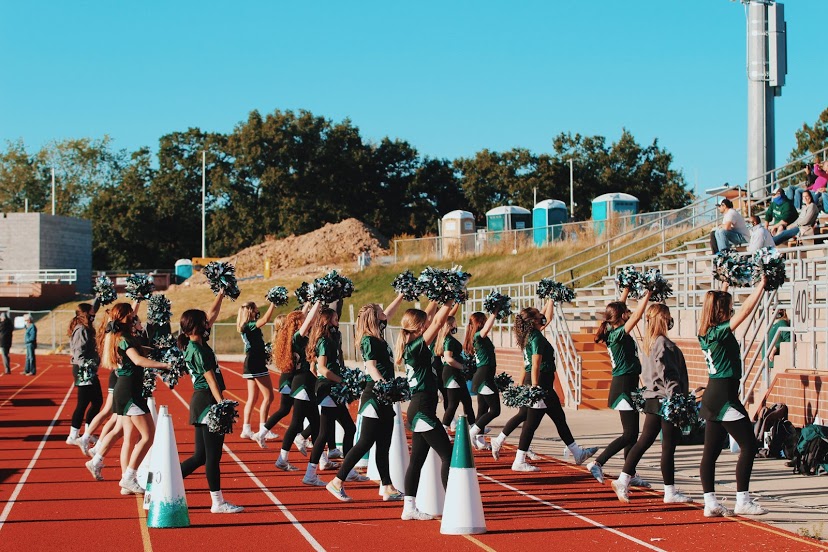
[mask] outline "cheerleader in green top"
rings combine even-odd
[[[606,447],[599,457],[587,466],[590,472],[600,483],[604,483],[603,465],[617,453],[623,449],[625,458],[637,441],[639,433],[639,414],[633,405],[632,392],[636,390],[641,372],[641,365],[635,340],[630,334],[643,316],[651,293],[647,290],[639,301],[635,311],[631,312],[626,305],[629,289],[624,288],[620,301],[609,303],[605,310],[604,320],[599,327],[595,340],[596,343],[606,343],[612,368],[612,377],[607,406],[619,412],[623,433]],[[652,486],[636,474],[630,481],[630,485],[648,488]]]
[[[405,478],[405,488],[404,507],[401,520],[426,520],[433,518],[429,515],[416,510],[416,495],[422,468],[430,448],[434,449],[442,461],[442,481],[445,488],[447,482],[452,450],[448,436],[437,414],[438,375],[432,363],[432,354],[428,347],[437,337],[438,332],[448,317],[453,301],[450,301],[436,312],[430,324],[427,312],[417,309],[408,309],[404,314],[401,321],[401,330],[395,349],[395,359],[397,364],[404,365],[412,396],[407,413],[408,426],[412,432],[412,444],[410,462]]]
[[[489,449],[482,434],[490,423],[501,414],[500,394],[495,383],[496,365],[495,349],[489,335],[494,325],[496,318],[494,314],[486,315],[481,312],[474,312],[469,318],[463,347],[466,354],[475,358],[476,369],[472,381],[472,391],[478,394],[477,420],[470,427],[469,433],[475,447],[479,450],[485,450]]]
[[[763,294],[766,281],[764,276],[739,311],[734,314],[732,295],[726,291],[708,291],[705,296],[698,332],[698,337],[709,373],[709,379],[703,394],[700,415],[706,420],[704,449],[700,466],[700,475],[703,487],[706,517],[728,516],[735,513],[719,503],[715,494],[715,463],[721,451],[726,432],[739,444],[740,452],[736,467],[737,500],[734,512],[739,515],[760,515],[768,512],[755,501],[750,498],[749,485],[754,460],[758,447],[748,413],[740,401],[739,392],[742,370],[741,350],[734,332],[751,314],[758,304]]]
[[[101,366],[117,370],[118,379],[113,392],[113,411],[118,414],[118,422],[124,430],[124,452],[129,454],[119,486],[127,493],[143,494],[144,490],[139,485],[136,478],[138,467],[152,444],[155,428],[146,400],[142,395],[144,368],[169,369],[169,365],[146,358],[140,352],[138,343],[134,335],[134,328],[137,317],[131,305],[127,303],[118,303],[108,309],[102,325],[103,330],[97,334],[98,350],[101,355]],[[96,455],[85,465],[96,480],[102,480],[101,470],[104,458],[113,443],[121,434],[117,427],[98,444]],[[138,440],[132,445],[133,435],[138,432]]]
[[[381,494],[384,501],[403,500],[403,494],[392,486],[389,468],[389,453],[393,432],[395,412],[392,404],[379,404],[373,392],[375,383],[384,380],[392,380],[395,376],[394,370],[393,353],[384,338],[384,332],[388,319],[393,316],[403,299],[403,295],[398,295],[384,311],[379,305],[374,303],[363,306],[357,316],[356,335],[364,362],[365,369],[370,378],[361,396],[359,413],[362,417],[359,440],[345,456],[337,476],[327,485],[327,489],[339,500],[350,501],[350,497],[344,491],[343,484],[361,458],[376,444],[375,459],[381,482]]]
[[[442,381],[445,388],[448,401],[445,406],[442,422],[447,431],[453,421],[458,406],[462,404],[469,423],[474,424],[476,419],[471,398],[463,371],[464,367],[462,360],[463,345],[453,336],[457,333],[457,326],[455,317],[450,315],[439,331],[434,346],[434,356],[442,359]]]
[[[260,424],[259,431],[264,428],[273,399],[273,387],[265,357],[265,346],[262,329],[270,321],[275,306],[271,303],[264,317],[260,317],[259,309],[254,302],[247,302],[239,308],[237,316],[237,328],[244,342],[245,358],[243,372],[243,377],[247,382],[247,401],[245,405],[243,417],[243,428],[239,438],[255,440],[255,435],[251,428],[251,421],[252,412],[261,393],[262,399],[259,411]],[[277,435],[266,432],[265,439],[276,439]]]

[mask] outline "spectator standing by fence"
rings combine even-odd
[[[25,366],[24,375],[30,375],[34,376],[36,373],[36,365],[35,352],[37,345],[37,329],[33,322],[31,315],[27,313],[23,317],[25,325],[26,365]]]
[[[13,323],[10,317],[5,311],[0,314],[0,352],[2,353],[2,357],[4,368],[4,374],[11,374],[9,354],[11,348],[13,329]]]

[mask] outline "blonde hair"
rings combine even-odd
[[[383,337],[379,327],[380,317],[379,318],[380,305],[375,303],[370,303],[361,307],[357,314],[356,331],[356,340],[359,345],[363,337],[367,335],[383,340]]]
[[[655,303],[649,306],[645,315],[647,324],[645,333],[643,339],[643,348],[646,354],[649,355],[656,340],[660,336],[667,336],[669,323],[672,318],[669,309],[665,304]]]
[[[705,336],[711,328],[725,322],[731,318],[732,302],[732,297],[730,292],[711,290],[705,294],[705,298],[699,323],[698,336]]]
[[[534,322],[542,316],[539,310],[533,307],[526,307],[519,312],[516,316],[514,326],[515,339],[518,345],[521,350],[525,349],[526,344],[529,336],[534,327]]]
[[[131,341],[134,313],[132,307],[129,303],[122,303],[116,304],[107,310],[97,333],[97,340],[98,350],[101,355],[101,367],[112,369],[116,369],[119,363],[118,350],[118,345],[122,337]],[[105,331],[112,322],[109,332]]]
[[[443,326],[439,329],[434,346],[434,354],[441,357],[445,350],[445,340],[450,335],[450,331],[454,325],[456,328],[456,320],[454,316],[449,316]]]
[[[247,324],[255,319],[255,312],[258,310],[255,302],[246,302],[239,307],[236,325],[238,331],[240,334]]]
[[[285,314],[281,314],[276,316],[273,322],[272,344],[275,347],[280,332],[285,324],[286,316]]]
[[[417,309],[407,309],[403,315],[401,321],[401,330],[395,345],[395,364],[404,364],[404,359],[403,359],[405,348],[412,336],[417,333],[422,333],[425,329],[428,317],[424,311]]]

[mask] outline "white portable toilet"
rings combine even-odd
[[[474,251],[475,243],[475,226],[474,215],[470,212],[462,210],[455,210],[444,215],[441,220],[441,227],[442,245],[441,252],[443,257],[449,257],[454,254],[458,254],[469,251]]]

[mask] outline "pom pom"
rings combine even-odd
[[[650,301],[655,302],[663,302],[668,298],[672,296],[673,292],[671,284],[665,279],[658,269],[650,269],[641,275],[641,281],[643,288],[650,291]]]
[[[632,267],[627,266],[619,269],[616,275],[616,283],[619,289],[630,289],[630,297],[637,298],[632,296],[634,293],[638,294],[642,286],[641,283],[642,275]]]
[[[79,365],[78,376],[79,383],[83,383],[91,381],[97,374],[99,363],[97,359],[86,359]]]
[[[546,397],[546,393],[540,386],[518,385],[510,385],[503,391],[502,396],[503,404],[508,407],[514,408],[529,407]]]
[[[418,301],[421,292],[418,286],[418,280],[408,269],[394,279],[391,285],[398,293],[403,295],[404,300],[409,301]]]
[[[416,285],[429,300],[442,304],[448,303],[450,301],[464,302],[467,298],[465,287],[471,275],[459,269],[452,269],[450,270],[428,267],[421,272]]]
[[[740,255],[735,249],[730,248],[718,252],[713,260],[713,274],[715,279],[729,284],[734,287],[747,287],[751,285],[754,273],[752,264],[747,256]]]
[[[294,294],[297,300],[301,306],[310,301],[309,288],[309,284],[303,281],[300,286],[300,287],[295,290]]]
[[[353,294],[354,288],[353,282],[348,278],[338,274],[336,270],[332,270],[329,274],[314,280],[312,284],[308,287],[308,293],[312,302],[320,302],[324,304],[329,304],[342,299],[349,297]]]
[[[576,296],[574,289],[566,286],[550,278],[545,278],[538,283],[537,290],[538,297],[541,299],[550,299],[555,303],[572,303]]]
[[[106,276],[99,276],[96,280],[93,289],[94,294],[100,301],[101,305],[107,305],[117,300],[117,295],[112,280]]]
[[[468,381],[472,380],[477,368],[476,355],[469,355],[465,352],[461,352],[461,361],[463,365],[463,369],[462,371],[464,378]]]
[[[514,382],[513,377],[509,374],[505,372],[500,372],[495,376],[494,380],[497,387],[500,392],[505,391],[509,386],[513,386]]]
[[[205,419],[209,431],[213,433],[225,434],[229,434],[233,432],[233,425],[237,420],[239,415],[236,408],[239,404],[238,402],[225,399],[219,403],[212,405]]]
[[[644,391],[648,388],[644,387],[639,387],[631,392],[631,398],[633,402],[632,406],[638,411],[643,412],[646,400],[643,395]]]
[[[155,289],[153,281],[147,274],[140,273],[136,273],[126,277],[125,294],[127,298],[137,301],[144,301],[149,299]]]
[[[364,388],[365,381],[361,370],[357,369],[344,368],[340,376],[342,380],[340,383],[335,384],[331,387],[330,396],[337,404],[349,404],[359,398]]]
[[[696,398],[693,393],[674,393],[672,396],[664,400],[661,407],[662,417],[667,421],[680,428],[691,427],[697,426],[699,422]]]
[[[207,264],[202,271],[204,275],[208,280],[210,287],[214,294],[218,294],[222,290],[224,290],[225,295],[232,300],[236,299],[240,296],[240,292],[235,274],[235,267],[231,263],[214,261]]]
[[[159,294],[155,294],[148,299],[147,308],[147,320],[153,324],[162,325],[169,323],[172,315],[170,301],[163,295]]]
[[[151,397],[154,392],[156,388],[156,371],[151,368],[144,368],[143,371],[142,397],[146,398]]]
[[[270,342],[266,343],[264,348],[265,354],[265,364],[269,367],[273,365],[273,344]]]
[[[377,400],[380,404],[389,405],[398,402],[402,402],[410,400],[411,396],[410,388],[406,377],[397,377],[391,380],[383,380],[375,383],[373,390]]]
[[[288,291],[286,287],[280,286],[275,286],[268,291],[265,297],[267,301],[271,303],[275,306],[282,306],[288,304]]]
[[[189,373],[189,368],[185,359],[184,354],[178,347],[173,346],[166,349],[163,353],[161,361],[169,364],[170,368],[166,371],[161,371],[161,379],[168,385],[170,389],[174,389],[181,377]]]
[[[786,279],[785,262],[776,248],[765,247],[756,251],[753,255],[752,260],[754,267],[753,283],[760,281],[763,274],[767,278],[764,290],[771,291],[777,289],[784,284]]]
[[[490,314],[494,314],[497,320],[502,320],[508,318],[512,313],[511,308],[512,302],[511,298],[507,295],[502,294],[496,291],[492,291],[484,300],[483,307],[485,311]]]

